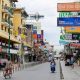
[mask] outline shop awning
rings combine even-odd
[[[70,43],[70,47],[79,48],[80,48],[80,43]]]
[[[0,31],[0,37],[8,40],[9,38],[9,34],[1,30]],[[10,41],[12,41],[12,42],[20,44],[21,42],[14,37],[15,36],[10,35]]]

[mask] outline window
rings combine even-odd
[[[6,32],[6,28],[5,26],[5,30]]]
[[[1,27],[1,30],[3,30],[3,24]]]

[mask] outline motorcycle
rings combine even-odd
[[[4,75],[5,79],[11,78],[12,76],[12,69],[10,67],[9,69],[5,69],[3,72],[3,77]]]

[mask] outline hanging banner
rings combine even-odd
[[[57,6],[57,10],[58,12],[63,11],[75,12],[79,12],[80,10],[80,3],[78,2],[71,2],[69,3],[58,3]]]
[[[69,17],[65,18],[57,18],[57,26],[65,26],[63,27],[68,26],[80,26],[80,17]]]

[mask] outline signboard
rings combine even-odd
[[[37,30],[33,30],[33,34],[37,34]]]
[[[72,34],[72,39],[75,40],[80,40],[80,34]]]
[[[65,32],[68,33],[80,33],[80,26],[75,26],[73,27],[69,26],[65,26],[67,27],[64,27]]]
[[[69,44],[70,43],[64,40],[59,40],[59,43],[63,45]]]
[[[80,17],[68,17],[66,18],[57,18],[57,26],[80,26]]]
[[[41,39],[41,34],[37,34],[37,38],[40,39]]]
[[[79,13],[77,12],[59,12],[59,17],[73,17],[74,16],[75,17],[79,15]]]
[[[68,40],[72,40],[72,34],[67,34],[66,32],[65,37],[65,39]]]
[[[72,40],[72,34],[67,34],[67,33],[63,35],[60,35],[60,40]]]
[[[80,10],[80,3],[78,2],[72,2],[68,3],[58,3],[57,6],[57,11],[59,11],[57,12],[64,11],[77,12],[79,12]]]
[[[65,35],[60,35],[60,39],[63,40],[65,40]]]
[[[69,17],[73,15],[71,12],[60,12],[59,15],[59,17]]]

